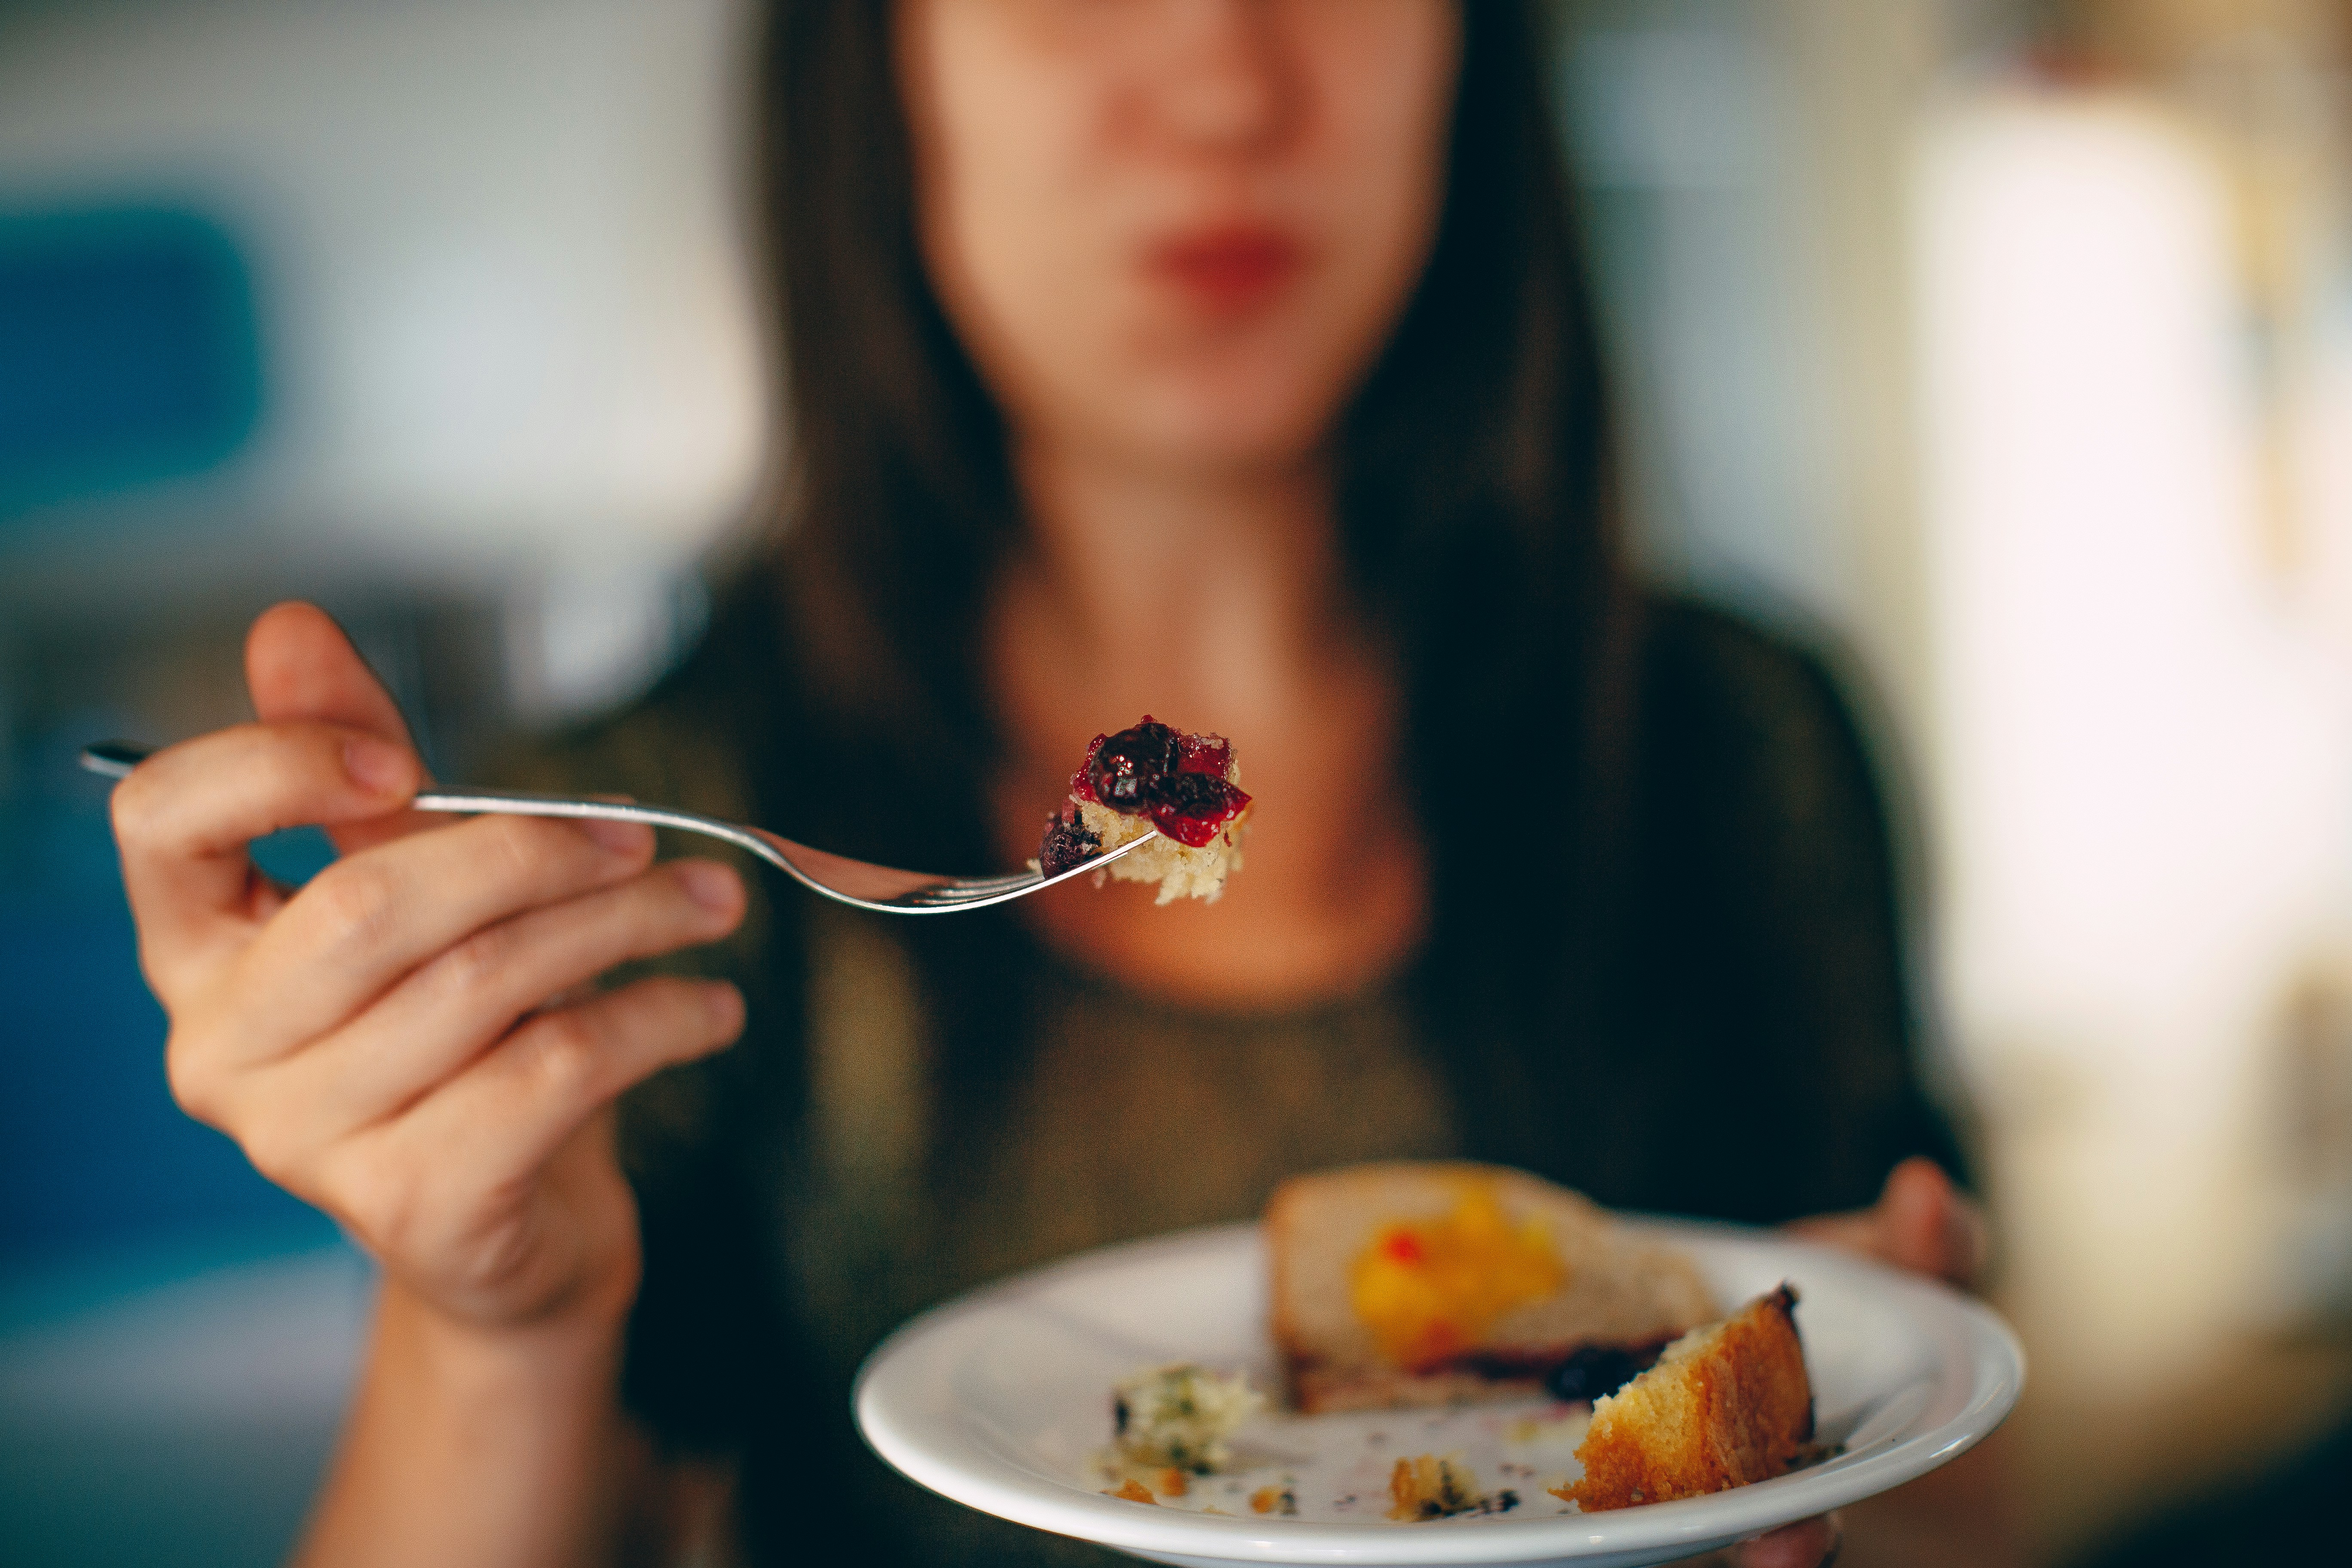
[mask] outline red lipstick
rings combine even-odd
[[[1303,246],[1279,229],[1256,225],[1236,224],[1193,231],[1158,243],[1149,252],[1148,270],[1201,304],[1222,314],[1244,311],[1270,299],[1294,278],[1304,264]]]

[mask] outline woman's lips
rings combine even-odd
[[[1147,257],[1150,274],[1217,313],[1236,313],[1252,309],[1281,290],[1304,266],[1304,246],[1279,229],[1237,224],[1181,235],[1153,245]]]

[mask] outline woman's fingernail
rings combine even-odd
[[[652,828],[639,823],[602,819],[584,819],[583,825],[585,831],[598,845],[614,855],[626,857],[645,852],[652,845]]]
[[[389,742],[365,736],[348,739],[343,746],[343,762],[348,777],[370,793],[390,793],[408,786],[414,775],[405,751]]]
[[[733,873],[722,867],[706,862],[685,862],[677,867],[677,872],[687,892],[696,902],[712,910],[731,910],[738,903],[738,884]]]

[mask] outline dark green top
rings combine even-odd
[[[1717,612],[1672,602],[1650,606],[1641,641],[1629,812],[1601,1020],[1506,1058],[1475,1055],[1410,973],[1340,1004],[1279,1015],[1228,1016],[1158,1005],[1050,956],[1005,912],[915,921],[829,906],[771,872],[751,875],[752,911],[738,938],[685,965],[736,978],[751,1004],[746,1038],[733,1052],[650,1083],[624,1105],[624,1154],[643,1205],[647,1265],[625,1372],[629,1403],[668,1447],[740,1458],[745,1541],[756,1561],[830,1561],[837,1551],[873,1563],[1110,1559],[947,1504],[894,1476],[858,1444],[848,1418],[848,1382],[871,1345],[911,1313],[985,1281],[1090,1246],[1252,1215],[1285,1174],[1368,1158],[1503,1153],[1613,1205],[1766,1223],[1868,1202],[1894,1162],[1922,1152],[1957,1166],[1950,1132],[1920,1088],[1898,938],[1885,811],[1847,710],[1818,663]],[[671,804],[898,863],[929,864],[915,853],[823,837],[826,761],[794,744],[784,637],[764,599],[739,595],[688,663],[641,705],[551,752],[520,776]],[[966,1010],[1018,1020],[991,1035]]]

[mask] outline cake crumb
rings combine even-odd
[[[1202,1474],[1219,1472],[1233,1462],[1229,1438],[1239,1426],[1264,1406],[1265,1400],[1241,1373],[1219,1374],[1193,1363],[1181,1363],[1142,1371],[1114,1387],[1112,1402],[1113,1436],[1118,1457],[1130,1465]]]
[[[1486,1500],[1474,1472],[1455,1456],[1422,1456],[1397,1458],[1389,1483],[1392,1502],[1386,1517],[1398,1521],[1422,1521],[1479,1510]]]
[[[1133,1479],[1128,1479],[1118,1489],[1107,1489],[1102,1495],[1118,1498],[1127,1500],[1157,1506],[1157,1500],[1148,1489]]]

